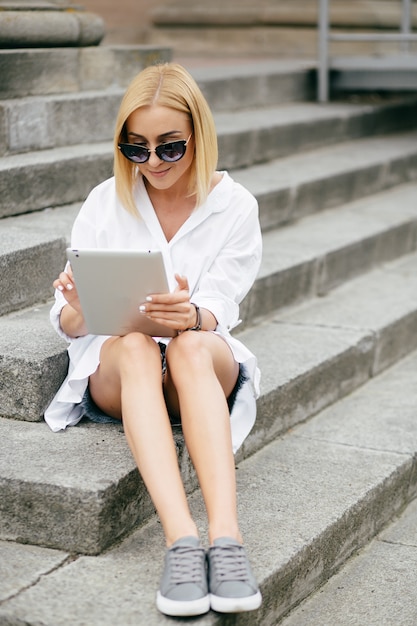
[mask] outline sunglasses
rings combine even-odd
[[[118,147],[125,158],[135,163],[144,163],[148,161],[152,152],[155,152],[158,158],[166,162],[175,162],[180,160],[185,154],[187,145],[192,135],[192,132],[186,140],[181,140],[160,144],[155,149],[151,150],[142,145],[125,143],[119,143]]]

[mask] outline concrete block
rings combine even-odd
[[[113,140],[115,122],[121,99],[123,94],[119,89],[111,93],[99,94],[77,94],[67,98],[55,99],[51,107],[51,125],[53,129],[54,145],[64,147],[68,145],[94,143]]]
[[[310,303],[296,311],[278,316],[281,321],[304,325],[316,325],[322,328],[337,328],[366,329],[375,336],[376,342],[375,358],[371,373],[376,375],[403,357],[417,346],[415,295],[417,289],[416,278],[417,257],[415,253],[387,265],[336,289],[325,297]]]
[[[7,115],[8,135],[7,147],[9,152],[28,152],[32,150],[36,150],[49,148],[53,146],[53,141],[52,137],[53,127],[48,102],[31,98],[30,100],[16,101],[4,107]]]
[[[218,111],[228,111],[246,108],[265,107],[265,104],[271,105],[281,103],[313,99],[314,79],[314,72],[311,64],[304,62],[276,60],[278,61],[266,61],[261,64],[242,63],[235,65],[225,65],[221,67],[190,68],[190,71],[198,83],[213,110]]]
[[[104,22],[99,16],[89,13],[82,13],[76,10],[70,11],[51,11],[3,10],[0,14],[0,44],[2,48],[44,48],[62,46],[79,46],[98,45],[104,35]]]
[[[2,78],[0,86],[0,99],[22,97],[32,95],[58,94],[76,92],[80,90],[105,89],[114,86],[126,87],[128,83],[142,68],[149,64],[169,60],[171,56],[170,48],[144,45],[120,47],[48,48],[9,50],[0,50],[0,74]]]
[[[275,324],[266,324],[242,332],[241,338],[258,356],[262,373],[262,395],[258,402],[259,417],[254,429],[244,444],[246,450],[258,449],[268,441],[345,395],[417,348],[416,272],[417,258],[414,254],[340,287],[326,296],[281,313],[275,317]]]
[[[417,179],[417,133],[412,132],[405,134],[391,135],[389,142],[380,137],[371,137],[290,156],[246,168],[233,171],[233,178],[248,188],[257,197],[260,208],[260,218],[264,231],[295,221],[308,215],[377,193],[384,189]]]
[[[355,558],[338,574],[310,599],[308,599],[288,617],[282,621],[282,626],[304,626],[307,619],[309,626],[332,626],[337,622],[338,626],[360,626],[365,623],[369,626],[379,626],[383,624],[414,624],[417,620],[414,593],[416,583],[417,551],[400,545],[394,545],[376,541],[359,556]]]
[[[393,524],[386,529],[380,534],[379,539],[386,542],[407,545],[413,547],[417,547],[417,498],[408,505],[406,509],[397,520],[394,520]],[[413,360],[410,357],[409,361]],[[404,375],[407,376],[407,375],[404,371]]]
[[[7,276],[6,280],[2,280],[0,286],[0,316],[51,298],[53,294],[52,282],[56,279],[58,269],[63,267],[65,263],[65,251],[67,243],[65,239],[55,239],[41,242],[35,245],[6,254],[0,254],[0,272],[2,276]]]
[[[245,441],[241,453],[249,455],[293,427],[349,393],[369,379],[375,352],[375,341],[370,331],[323,327],[316,325],[303,326],[276,319],[275,323],[264,324],[255,329],[250,329],[243,332],[242,339],[257,355],[262,375],[262,393],[258,403],[258,417],[254,428]]]
[[[51,547],[73,553],[96,554],[115,544],[122,537],[154,515],[154,508],[137,470],[126,442],[122,426],[117,424],[103,425],[87,423],[60,433],[52,433],[44,422],[39,424],[26,424],[12,420],[0,420],[0,427],[7,452],[0,462],[0,474],[2,478],[0,488],[0,534],[2,539]],[[195,478],[188,455],[184,451],[182,437],[174,434],[185,485],[188,492],[195,489]]]
[[[44,49],[10,50],[1,50],[0,57],[0,74],[2,78],[0,85],[0,99],[54,93],[66,93],[78,90],[79,80],[79,53],[77,49],[63,48],[54,48],[48,50]]]
[[[105,143],[98,143],[91,145],[59,148],[38,153],[31,153],[8,157],[7,162],[0,163],[0,217],[19,214],[54,206],[64,205],[84,199],[93,187],[112,175],[113,150],[111,144]]]
[[[116,82],[117,86],[125,88],[129,85],[132,79],[144,68],[153,64],[171,61],[172,51],[170,47],[162,47],[153,45],[133,46],[113,46],[113,78]]]
[[[65,342],[57,336],[49,322],[48,315],[49,305],[47,305],[0,318],[0,355],[0,416],[28,421],[38,421],[42,419],[43,413],[59,387],[68,366],[68,360]]]
[[[0,311],[2,315],[19,308],[27,307],[42,300],[50,299],[53,293],[52,282],[62,268],[65,261],[65,247],[69,241],[72,224],[81,205],[77,204],[36,212],[22,216],[7,218],[2,220],[0,232],[0,264],[4,269],[0,286],[1,300]]]
[[[107,92],[85,92],[60,96],[43,96],[5,101],[0,105],[0,119],[4,119],[4,123],[0,123],[0,137],[4,138],[3,152],[20,153],[62,146],[112,141],[114,125],[123,91],[115,89]]]
[[[363,137],[386,131],[387,126],[393,125],[393,107],[389,105],[364,105],[330,104],[325,107],[307,103],[294,103],[287,106],[273,107],[249,111],[239,111],[231,113],[218,113],[214,115],[219,138],[220,167],[227,169],[245,167],[309,150],[332,145],[342,141],[348,141],[354,138]],[[408,104],[404,125],[414,126],[415,115],[408,115]],[[410,109],[416,111],[417,101],[413,100]]]
[[[114,87],[126,88],[132,79],[146,66],[171,60],[171,50],[167,47],[160,47],[151,45],[133,46],[127,46],[99,47],[92,47],[80,49],[80,89],[87,90]]]
[[[315,260],[316,266],[316,275],[312,267],[310,276],[316,281],[310,289],[317,289],[317,294],[324,294],[346,280],[350,279],[382,262],[388,261],[400,254],[412,252],[416,246],[415,184],[409,184],[339,207],[338,211],[329,210],[306,218],[298,223],[275,231],[271,231],[264,234],[265,253],[260,278],[265,276],[264,271],[269,277],[275,267],[275,273]],[[283,305],[290,304],[284,291]]]

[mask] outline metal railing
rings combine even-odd
[[[330,24],[329,11],[330,0],[319,0],[318,31],[318,100],[321,102],[327,102],[329,95],[329,71],[330,67],[329,52],[329,42],[333,41],[336,42],[400,42],[402,50],[406,52],[411,41],[417,41],[417,34],[412,34],[412,0],[402,0],[402,10],[400,31],[396,33],[332,33]]]

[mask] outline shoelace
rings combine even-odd
[[[228,545],[230,546],[215,546],[210,548],[210,552],[218,578],[223,582],[228,581],[248,581],[247,562],[246,555],[242,546]]]
[[[202,559],[202,554],[204,554],[204,549],[184,546],[178,546],[169,551],[169,555],[171,572],[171,581],[175,584],[182,584],[191,582],[195,583],[199,583],[203,580],[201,563]]]

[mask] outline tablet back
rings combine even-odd
[[[152,336],[172,336],[177,333],[164,326],[155,323],[139,312],[139,306],[144,303],[147,295],[154,293],[165,293],[169,291],[162,255],[160,251],[146,252],[127,250],[93,249],[67,249],[67,257],[71,264],[87,328],[89,333],[101,335],[123,335],[136,330]]]

